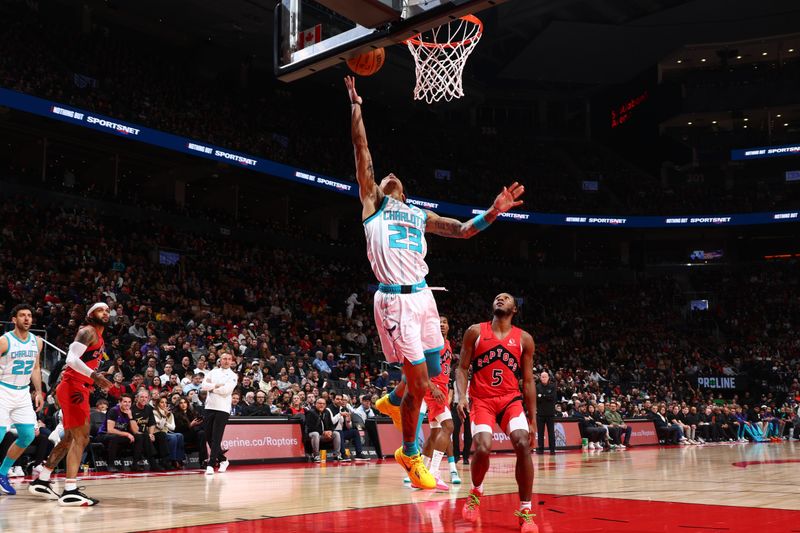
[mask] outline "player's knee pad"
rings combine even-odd
[[[19,424],[15,426],[17,431],[18,437],[14,444],[23,449],[27,448],[33,441],[35,437],[35,426],[32,424]]]
[[[441,368],[440,349],[432,349],[424,352],[429,377],[433,378],[437,376],[441,373]]]

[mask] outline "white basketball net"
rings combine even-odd
[[[441,26],[415,36],[405,42],[414,58],[416,66],[416,85],[414,91],[414,100],[424,100],[429,104],[443,100],[449,101],[463,96],[463,70],[467,59],[481,38],[483,31],[483,23],[473,15],[466,15]]]

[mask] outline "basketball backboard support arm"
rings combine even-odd
[[[374,49],[400,43],[415,35],[446,23],[466,14],[472,14],[501,4],[508,0],[425,0],[415,3],[414,10],[394,9],[396,16],[394,20],[374,28],[363,26],[354,22],[354,27],[328,38],[299,49],[298,36],[303,29],[301,0],[283,0],[275,6],[275,17],[274,67],[276,78],[286,82],[291,82],[340,63]],[[360,0],[342,0],[354,4],[361,4]],[[379,0],[368,0],[371,5]],[[332,1],[331,5],[342,2]],[[404,12],[408,18],[403,18]]]

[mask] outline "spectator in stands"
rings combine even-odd
[[[192,409],[186,398],[179,398],[177,409],[174,412],[176,431],[182,434],[184,438],[184,444],[186,449],[193,447],[198,450],[200,465],[206,462],[208,456],[205,433],[203,429],[203,418]]]
[[[143,450],[145,458],[147,459],[152,471],[163,471],[164,467],[160,463],[160,457],[167,457],[168,451],[165,435],[159,435],[157,440],[157,429],[153,406],[150,405],[150,392],[142,388],[136,395],[134,404],[131,409],[132,415],[132,420],[135,421],[139,432],[144,433],[144,441]]]
[[[239,392],[234,392],[231,396],[231,407],[230,416],[241,416],[243,413],[243,407],[240,403],[241,396]]]
[[[133,418],[132,409],[132,396],[126,393],[121,396],[119,404],[108,411],[105,424],[98,432],[98,438],[106,447],[108,471],[112,473],[120,472],[116,465],[117,454],[120,448],[131,448],[133,452],[133,464],[130,470],[142,472],[143,468],[139,463],[143,456],[144,442],[145,435],[140,432],[138,426]]]
[[[578,418],[579,430],[582,438],[588,439],[588,446],[589,450],[600,449],[610,450],[610,445],[608,442],[608,432],[606,428],[592,417],[586,404],[580,404],[578,411],[575,416]]]
[[[340,434],[341,448],[340,453],[343,461],[349,461],[349,453],[345,453],[348,440],[352,441],[356,449],[355,460],[367,460],[363,453],[360,431],[364,429],[364,420],[355,415],[360,424],[354,420],[350,403],[350,399],[348,395],[336,395],[334,398],[334,406],[330,409],[335,410],[335,406],[338,404],[341,417],[340,426],[337,430]]]
[[[185,460],[184,437],[181,433],[175,432],[176,428],[175,419],[173,414],[168,408],[168,400],[164,397],[160,397],[153,412],[157,435],[164,435],[155,440],[159,441],[163,438],[167,445],[168,451],[167,457],[170,462],[169,466],[172,468],[182,468]]]
[[[332,442],[334,453],[331,455],[333,460],[341,447],[341,438],[339,433],[333,430],[335,425],[331,411],[327,407],[327,403],[324,399],[320,398],[315,401],[315,408],[306,412],[305,425],[306,434],[310,441],[312,450],[312,457],[314,462],[320,462],[320,457],[319,452],[321,443]]]
[[[659,439],[663,440],[665,444],[678,444],[679,440],[683,437],[679,427],[671,425],[667,419],[666,408],[655,405],[652,405],[650,418],[654,422]]]
[[[605,412],[605,417],[613,442],[619,447],[624,449],[630,446],[630,440],[632,428],[624,423],[622,416],[619,411],[620,403],[612,401],[608,403],[608,408]]]
[[[260,390],[255,393],[255,403],[246,410],[245,416],[253,416],[266,417],[272,415],[272,406],[267,394],[264,391]]]
[[[617,446],[615,445],[612,446],[609,429],[605,422],[605,417],[600,412],[595,404],[589,403],[587,406],[587,413],[595,423],[595,426],[603,430],[604,434],[602,438],[604,444],[603,447],[609,450]]]
[[[191,382],[183,387],[183,391],[182,391],[184,395],[189,395],[190,391],[200,392],[202,384],[205,374],[202,372],[197,372],[192,374]]]
[[[701,444],[705,444],[705,440],[701,436],[698,431],[699,417],[697,411],[697,407],[693,406],[691,408],[687,406],[682,408],[682,415],[683,423],[689,427],[691,432],[691,439]]]
[[[312,364],[317,371],[324,377],[329,376],[332,372],[331,368],[324,358],[324,354],[321,350],[317,350],[315,354],[315,358]]]
[[[677,405],[670,408],[663,404],[658,411],[665,416],[670,425],[678,429],[680,434],[679,441],[680,444],[694,444],[686,436],[686,427],[682,422],[680,418],[680,409]]]
[[[712,409],[709,404],[698,416],[697,433],[702,442],[716,442],[718,439],[718,428],[712,424]]]

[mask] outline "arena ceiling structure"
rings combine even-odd
[[[796,31],[800,18],[800,6],[791,0],[756,2],[745,0],[637,0],[626,2],[611,0],[512,0],[479,14],[486,26],[485,36],[470,60],[465,76],[474,90],[493,85],[514,83],[510,90],[521,88],[580,93],[607,85],[624,82],[684,45],[751,39]],[[233,61],[246,59],[259,67],[269,70],[272,59],[273,10],[276,0],[189,0],[124,2],[120,0],[58,0],[89,13],[91,20],[128,28],[192,50],[186,57],[207,69],[219,68]],[[389,54],[389,67],[383,75],[405,80],[414,69],[409,53],[398,47]],[[318,76],[321,81],[340,77],[339,69]]]

